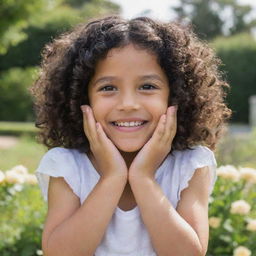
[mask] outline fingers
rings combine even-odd
[[[93,113],[90,107],[86,105],[80,106],[83,113],[83,121],[84,131],[88,139],[91,143],[95,142],[97,138],[96,123],[94,118]]]
[[[166,129],[167,134],[169,132],[176,131],[177,121],[177,107],[179,106],[175,105],[177,106],[172,106],[168,107],[167,112]]]
[[[96,124],[96,127],[98,135],[100,141],[109,140],[109,139],[103,129],[100,123],[98,121]]]
[[[166,119],[167,119],[166,114],[163,114],[160,118],[154,133],[153,138],[155,134],[155,136],[158,141],[163,137],[165,133]]]
[[[153,136],[159,143],[159,141],[163,141],[167,143],[170,143],[175,135],[176,134],[177,118],[177,107],[175,106],[170,106],[167,110],[166,114],[162,115],[159,120],[158,124],[155,130],[155,132]]]

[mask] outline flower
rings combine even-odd
[[[238,171],[234,166],[230,165],[225,165],[227,166],[222,166],[217,169],[217,171],[216,171],[218,176],[223,177],[221,178],[226,179],[234,181],[238,181],[240,175]]]
[[[38,255],[43,255],[43,251],[39,249],[36,251],[37,256]]]
[[[246,201],[242,200],[237,200],[239,201],[236,201],[231,204],[231,208],[230,212],[234,214],[239,214],[243,215],[248,214],[251,208],[251,207]]]
[[[240,177],[248,182],[255,184],[256,182],[256,170],[252,168],[240,168]]]
[[[252,231],[256,231],[256,219],[253,219],[249,220],[247,225],[246,228],[247,230]]]
[[[251,255],[251,251],[247,248],[243,246],[240,246],[236,248],[233,253],[233,256],[249,256]]]
[[[0,184],[4,182],[5,178],[5,174],[0,170]]]
[[[9,170],[11,171],[6,171],[5,176],[5,178],[6,182],[12,184],[17,184],[15,183],[21,184],[25,182],[25,178],[24,175],[22,175],[16,172],[17,171]]]
[[[27,174],[26,176],[25,174],[25,179],[26,183],[33,185],[37,184],[37,179],[35,175],[31,174]]]
[[[221,220],[221,218],[215,217],[210,217],[209,220],[209,226],[213,228],[218,228],[220,224]]]
[[[24,175],[28,174],[28,171],[26,167],[22,165],[18,165],[14,167],[11,169],[11,170],[19,174]]]

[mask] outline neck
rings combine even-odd
[[[133,152],[126,152],[119,150],[120,153],[124,159],[126,163],[128,170],[132,162],[136,156],[139,151]]]

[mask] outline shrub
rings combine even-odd
[[[33,107],[32,98],[28,91],[28,87],[31,86],[37,75],[37,68],[29,68],[24,69],[18,68],[12,68],[0,74],[0,92],[1,90],[0,99],[0,120],[9,121],[31,121],[34,119],[33,114]]]
[[[226,71],[227,79],[231,86],[231,90],[227,98],[227,102],[229,103],[229,107],[233,110],[232,122],[248,123],[249,109],[249,96],[256,95],[256,74],[255,70],[256,62],[256,41],[251,35],[247,34],[240,34],[230,37],[218,38],[211,44],[216,50],[224,65],[222,69]]]
[[[42,225],[46,211],[44,203],[41,199],[41,195],[37,186],[34,186],[37,182],[34,175],[29,174],[24,166],[17,166],[6,172],[0,172],[0,256],[32,256],[39,255],[41,246],[41,236],[43,227]]]
[[[229,255],[251,255],[250,253],[256,251],[256,246],[255,242],[256,236],[256,206],[255,202],[256,194],[255,188],[256,186],[256,170],[251,168],[240,168],[238,169],[233,166],[228,165],[219,167],[217,171],[218,178],[211,199],[210,197],[209,212],[210,235],[208,253],[209,256],[222,255],[220,256]],[[242,252],[245,254],[239,254],[238,251]]]

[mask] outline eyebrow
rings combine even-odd
[[[140,80],[145,79],[158,80],[163,83],[164,82],[159,75],[155,74],[151,74],[147,75],[139,76]],[[104,82],[111,82],[117,78],[118,77],[112,76],[105,76],[103,77],[102,77],[96,80],[93,84],[96,85],[97,83]]]

